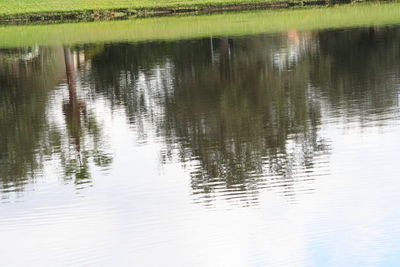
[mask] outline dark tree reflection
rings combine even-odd
[[[94,115],[87,111],[85,103],[78,98],[77,91],[78,82],[75,77],[80,73],[74,67],[69,49],[64,49],[64,57],[62,48],[44,48],[34,47],[32,48],[0,50],[0,135],[2,139],[0,143],[0,186],[3,193],[11,191],[19,191],[23,189],[25,184],[41,175],[45,162],[51,160],[59,163],[63,171],[62,177],[67,180],[72,180],[76,183],[87,182],[90,177],[89,164],[90,159],[98,166],[110,166],[111,158],[104,150],[103,134]],[[54,104],[54,91],[66,78],[69,98],[62,107],[65,118],[66,131],[59,125],[54,122],[54,115],[50,109]],[[58,98],[62,96],[61,92],[57,91]]]
[[[75,53],[76,59],[77,69],[74,68],[74,64],[73,55],[70,48],[64,46],[64,58],[68,91],[68,100],[64,102],[63,109],[68,137],[68,141],[63,145],[74,149],[61,149],[60,154],[61,161],[64,171],[65,179],[73,180],[74,184],[80,184],[90,182],[90,172],[89,163],[92,159],[96,165],[102,167],[108,167],[112,162],[112,157],[108,152],[103,139],[104,137],[100,126],[94,113],[88,110],[84,97],[78,97],[78,90],[81,85],[77,80],[77,76],[80,75],[79,67],[86,62],[79,62],[79,53]]]
[[[263,187],[272,185],[274,179],[278,179],[285,194],[292,194],[291,190],[297,173],[312,168],[313,159],[316,154],[324,154],[326,143],[318,137],[318,127],[320,123],[320,103],[312,99],[308,91],[307,82],[304,78],[304,68],[280,68],[274,65],[274,47],[282,38],[264,38],[225,40],[217,40],[217,59],[214,63],[200,69],[195,64],[189,68],[179,65],[175,66],[179,73],[175,78],[175,93],[166,98],[165,117],[159,126],[167,142],[166,158],[174,159],[167,154],[174,150],[182,162],[195,158],[199,163],[192,171],[192,186],[196,194],[203,194],[213,191],[213,184],[219,190],[234,189],[242,191],[256,191],[259,186]]]
[[[46,109],[49,92],[56,85],[63,74],[59,51],[51,49],[34,47],[27,49],[2,50],[0,56],[0,134],[1,138],[0,147],[0,185],[4,188],[21,188],[26,182],[26,178],[35,176],[36,171],[42,168],[43,157],[49,153],[48,136],[43,134],[49,130],[49,125],[46,119]]]
[[[310,76],[312,83],[321,88],[332,106],[344,114],[358,116],[362,121],[373,115],[384,113],[398,105],[398,80],[400,53],[399,45],[400,31],[398,27],[387,27],[385,28],[372,28],[354,31],[348,30],[324,31],[318,33],[319,51],[319,56],[315,57]]]
[[[399,27],[300,32],[293,30],[283,34],[230,38],[207,38],[198,40],[124,44],[83,45],[62,50],[42,49],[29,51],[15,61],[3,61],[0,67],[1,95],[0,130],[6,141],[0,145],[0,165],[5,166],[0,172],[3,187],[20,186],[39,169],[47,155],[58,155],[66,179],[78,184],[90,181],[90,161],[101,167],[109,166],[112,160],[106,147],[99,120],[91,109],[91,101],[100,96],[108,100],[112,108],[123,108],[141,142],[155,141],[161,144],[160,160],[162,164],[180,162],[190,173],[193,193],[201,202],[220,195],[230,199],[241,193],[240,200],[257,201],[257,192],[265,187],[278,191],[292,199],[302,190],[313,190],[309,184],[329,170],[329,140],[324,139],[321,132],[324,125],[338,118],[353,119],[361,127],[367,127],[371,117],[397,115],[394,111],[398,107],[400,34]],[[49,93],[57,84],[62,84],[63,79],[67,81],[68,96],[61,107],[66,129],[56,126],[46,118]],[[7,58],[14,52],[2,51],[1,56]],[[150,139],[149,133],[157,135],[155,139]],[[27,90],[29,83],[34,90]]]
[[[304,59],[301,67],[297,65],[286,65],[291,59],[281,53],[278,49],[288,41],[281,36],[261,37],[239,39],[208,39],[190,42],[164,43],[125,45],[109,45],[104,47],[104,52],[94,58],[92,62],[92,71],[95,93],[102,93],[112,100],[113,105],[124,105],[133,123],[140,127],[142,120],[150,120],[166,146],[162,153],[162,159],[164,163],[177,160],[183,163],[191,170],[193,192],[205,197],[216,191],[229,189],[252,193],[260,186],[269,186],[265,179],[276,180],[286,187],[284,191],[290,195],[296,174],[313,168],[313,157],[326,154],[327,148],[325,141],[318,137],[318,128],[320,124],[320,102],[312,97],[308,83],[309,61]],[[313,47],[301,47],[297,56],[301,57],[303,53],[310,53]],[[277,62],[275,53],[279,54],[284,62]]]
[[[388,73],[398,73],[399,30],[394,28],[342,30],[304,33],[289,30],[288,34],[237,38],[211,38],[202,40],[161,43],[102,45],[103,52],[93,58],[91,77],[94,93],[103,94],[111,100],[112,105],[125,107],[131,122],[146,140],[145,121],[151,121],[166,148],[161,153],[162,162],[179,161],[191,171],[193,192],[201,197],[207,197],[228,190],[253,193],[261,187],[280,187],[285,194],[292,195],[300,180],[312,180],[322,169],[315,164],[328,164],[329,143],[318,134],[322,124],[322,110],[338,112],[349,117],[356,115],[362,118],[392,109],[397,101],[397,85],[393,79],[388,79]]]

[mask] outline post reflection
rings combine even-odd
[[[107,151],[104,151],[104,144],[101,127],[98,122],[95,114],[87,110],[87,105],[84,99],[78,97],[78,90],[79,84],[76,78],[79,74],[78,66],[85,63],[79,61],[79,54],[75,53],[77,68],[74,67],[73,55],[70,48],[64,46],[64,58],[68,89],[68,100],[63,103],[63,113],[65,117],[66,126],[70,142],[74,149],[62,150],[61,161],[64,168],[64,174],[66,179],[73,180],[75,184],[78,184],[90,182],[91,177],[89,163],[92,159],[97,166],[106,167],[112,163],[112,158]]]

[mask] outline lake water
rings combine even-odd
[[[237,37],[210,37],[192,40],[96,44],[44,47],[40,46],[0,49],[0,266],[388,266],[400,265],[400,30],[398,26],[300,32],[293,30],[284,33]]]

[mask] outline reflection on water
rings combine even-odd
[[[22,187],[26,180],[35,177],[38,171],[42,166],[44,155],[48,154],[48,147],[45,142],[48,127],[48,123],[46,119],[46,106],[49,92],[57,85],[58,79],[62,78],[57,50],[36,47],[31,49],[18,49],[1,51],[1,56],[0,79],[1,89],[0,106],[1,110],[0,127],[2,141],[0,144],[0,174],[2,191],[12,190]]]
[[[70,142],[70,148],[72,144],[73,149],[67,149],[68,151],[61,156],[62,161],[65,171],[65,178],[74,179],[74,183],[81,183],[90,177],[88,162],[91,157],[95,165],[106,167],[112,162],[112,158],[102,151],[102,145],[101,127],[99,126],[95,116],[88,111],[84,100],[78,98],[77,78],[74,70],[71,52],[69,48],[64,48],[64,57],[67,80],[69,98],[63,105],[63,111],[65,118],[65,122]]]
[[[252,202],[259,187],[282,186],[284,194],[293,195],[293,182],[313,179],[314,158],[327,156],[327,144],[318,134],[321,104],[318,100],[314,99],[308,82],[307,71],[301,66],[295,68],[284,65],[294,57],[301,57],[306,51],[315,49],[312,43],[306,41],[312,37],[305,34],[304,43],[287,54],[279,49],[286,40],[280,36],[272,37],[259,37],[233,40],[223,39],[209,40],[187,43],[140,45],[106,45],[103,52],[94,58],[91,66],[94,84],[91,88],[95,93],[100,93],[112,100],[114,105],[123,105],[126,109],[131,123],[136,126],[145,142],[147,129],[143,128],[145,120],[149,120],[164,144],[161,154],[162,163],[177,161],[189,165],[193,193],[207,199],[215,194],[235,196],[234,192],[239,193],[240,200],[247,200],[242,194],[249,194]],[[149,56],[157,51],[162,54],[153,61]],[[281,55],[281,62],[276,62],[275,54]]]
[[[167,227],[175,215],[183,220],[178,227],[199,227],[190,219],[197,218],[198,222],[213,218],[207,211],[212,209],[219,221],[224,215],[243,222],[245,217],[254,218],[254,231],[235,229],[249,243],[249,235],[259,234],[254,244],[245,247],[249,259],[232,263],[242,265],[286,264],[290,262],[302,266],[319,265],[327,259],[334,265],[346,263],[351,266],[356,263],[340,257],[333,261],[330,254],[335,249],[322,245],[336,242],[330,234],[344,236],[351,230],[327,229],[335,226],[326,211],[332,209],[333,218],[342,217],[343,198],[353,202],[354,209],[346,212],[358,211],[363,194],[378,193],[368,188],[356,188],[370,184],[379,187],[378,178],[396,187],[396,145],[393,141],[399,132],[400,27],[375,28],[311,32],[290,31],[283,34],[228,38],[210,38],[191,41],[83,45],[68,47],[35,47],[0,51],[0,167],[0,194],[5,208],[21,201],[19,209],[26,213],[25,206],[39,198],[50,203],[59,192],[70,214],[86,208],[95,214],[104,204],[108,207],[100,215],[114,221],[114,215],[125,221],[116,221],[110,225],[131,234],[124,241],[132,255],[139,257],[144,265],[158,264],[155,258],[150,260],[144,255],[167,245],[156,236],[164,219]],[[320,240],[308,248],[289,247],[276,252],[262,235],[278,241],[279,237],[270,234],[277,231],[295,231],[286,238],[301,243],[302,235]],[[390,237],[386,247],[379,244],[359,248],[355,253],[367,264],[383,263],[382,257],[369,258],[370,250],[377,249],[396,263]],[[201,239],[213,248],[232,242],[232,237],[211,236],[209,240]],[[72,263],[94,263],[93,259],[69,250]],[[379,197],[370,197],[381,203],[384,195],[390,200],[394,197],[391,187],[383,186]],[[292,219],[320,232],[297,230],[288,225]],[[367,204],[375,212],[359,214],[370,219],[384,206],[374,203]],[[361,222],[347,221],[347,225],[365,229],[364,237],[375,240]],[[181,261],[186,264],[204,265],[206,261],[190,261],[191,257],[198,259],[205,255],[199,253]],[[74,189],[87,200],[75,200],[74,194],[65,193],[70,184],[76,184]],[[288,261],[273,255],[286,249],[295,256]],[[196,245],[182,237],[183,243],[171,241],[178,250],[187,243],[195,250]],[[343,186],[341,182],[350,177],[364,184]],[[9,228],[15,222],[6,213],[4,227]],[[169,200],[179,190],[181,204]],[[252,208],[258,208],[266,211],[259,219]],[[214,257],[207,265],[225,265]],[[117,243],[122,240],[110,234],[103,234]],[[320,212],[313,209],[319,200],[323,203]],[[267,220],[268,216],[279,224],[283,224],[281,229]],[[382,177],[372,178],[378,166],[386,166],[376,173]],[[399,223],[400,217],[392,213],[392,220]],[[98,206],[89,201],[101,197]],[[135,232],[141,240],[129,239]],[[259,229],[266,222],[271,229]],[[386,225],[385,230],[393,232],[393,227]],[[389,238],[384,234],[375,233],[377,237]],[[108,246],[99,244],[100,252]],[[125,204],[138,201],[134,206]]]
[[[61,175],[65,180],[72,180],[77,184],[87,181],[90,176],[88,162],[91,157],[94,163],[106,167],[112,162],[111,157],[101,151],[102,141],[101,130],[95,118],[86,108],[84,101],[78,98],[77,93],[78,86],[71,60],[69,48],[37,48],[24,50],[19,49],[3,51],[4,61],[0,70],[1,84],[1,111],[0,128],[2,139],[0,155],[0,162],[1,168],[0,175],[3,197],[7,197],[7,192],[23,190],[24,186],[30,179],[34,181],[41,174],[45,162],[52,161],[59,163],[63,171]],[[63,121],[56,117],[52,105],[51,93],[61,94],[58,92],[52,92],[62,81],[67,76],[68,98],[63,101],[62,111],[64,115]]]

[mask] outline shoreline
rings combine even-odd
[[[50,46],[120,42],[167,41],[194,39],[208,37],[240,36],[270,33],[283,33],[291,30],[302,31],[309,31],[325,29],[339,29],[361,27],[400,25],[400,2],[394,3],[366,3],[343,5],[336,5],[331,8],[322,7],[248,11],[238,12],[225,12],[213,14],[208,14],[154,17],[106,20],[99,22],[90,22],[40,23],[4,25],[0,27],[0,48],[8,48],[38,46]]]
[[[203,14],[211,14],[223,12],[245,11],[258,10],[289,9],[294,8],[299,9],[313,7],[329,6],[327,1],[321,0],[309,0],[305,1],[284,1],[268,2],[220,4],[185,6],[149,8],[141,8],[135,9],[127,8],[103,9],[97,10],[95,9],[72,11],[38,12],[8,15],[0,15],[0,25],[26,24],[49,23],[76,22],[104,20],[115,20],[133,18],[157,17],[168,16],[190,15]],[[351,1],[345,0],[334,4],[337,5],[355,3],[366,3],[370,1]],[[378,1],[381,2],[391,2],[389,1]]]

